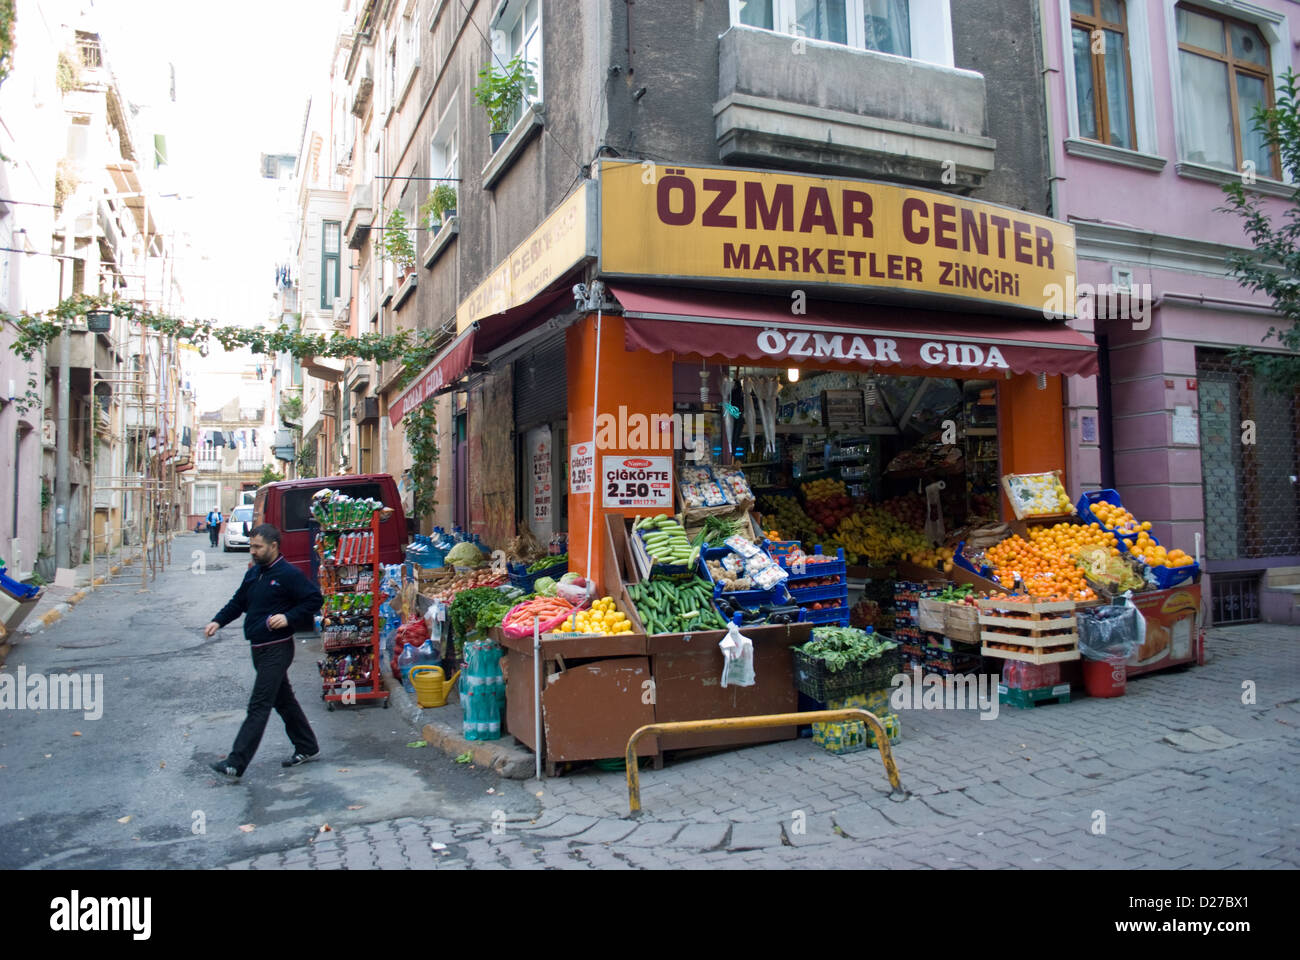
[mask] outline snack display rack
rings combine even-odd
[[[325,658],[318,663],[322,679],[322,698],[331,712],[335,705],[380,699],[386,709],[389,705],[389,692],[383,687],[380,647],[380,588],[379,535],[380,511],[375,511],[367,524],[323,525],[315,547],[321,560],[320,583],[326,610],[322,631]],[[342,622],[330,623],[336,617],[329,612],[336,598],[367,593],[370,597],[369,610],[344,613],[336,618]],[[334,550],[326,551],[326,540],[334,540]]]

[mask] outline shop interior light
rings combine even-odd
[[[787,369],[787,378],[790,383],[794,383],[798,382],[800,373],[798,368],[792,368]]]

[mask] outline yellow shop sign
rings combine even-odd
[[[829,179],[775,172],[604,161],[600,165],[601,275],[762,282],[770,286],[864,288],[958,298],[1043,311],[1053,292],[1063,290],[1076,271],[1073,227],[1049,218],[947,194],[873,182]]]
[[[595,191],[585,182],[565,200],[459,305],[457,312],[457,331],[462,332],[476,321],[528,302],[586,258],[595,257]]]

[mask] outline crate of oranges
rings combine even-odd
[[[1114,534],[1118,550],[1132,555],[1153,570],[1158,586],[1163,589],[1191,579],[1199,573],[1199,567],[1191,556],[1179,548],[1167,549],[1150,532],[1152,525],[1150,521],[1138,521],[1130,511],[1123,507],[1116,492],[1112,490],[1102,490],[1084,494],[1079,503],[1079,512],[1084,515],[1086,502],[1087,515],[1095,518],[1094,522],[1102,531]]]
[[[557,633],[591,635],[606,635],[629,634],[635,632],[625,613],[619,611],[612,597],[607,596],[593,602],[590,608],[577,611],[566,619],[556,631]]]

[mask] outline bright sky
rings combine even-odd
[[[341,20],[342,0],[229,0],[216,4],[185,0],[91,0],[110,64],[128,101],[158,111],[154,125],[166,131],[169,166],[155,181],[160,191],[182,194],[176,220],[188,227],[192,240],[191,260],[178,272],[186,289],[187,313],[224,322],[260,321],[268,315],[276,265],[291,255],[272,216],[277,183],[261,178],[258,164],[260,153],[297,153],[308,99],[327,90],[329,65]],[[223,402],[221,384],[231,377],[216,377],[212,392],[199,385],[200,406],[209,408]],[[217,349],[197,370],[239,367]],[[175,66],[176,102],[169,102],[170,64]]]

